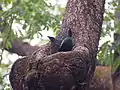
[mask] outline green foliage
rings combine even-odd
[[[33,37],[35,34],[40,35],[42,30],[49,30],[51,29],[55,31],[53,32],[58,32],[58,31],[60,27],[61,14],[54,13],[55,7],[53,7],[49,0],[4,0],[0,3],[2,3],[0,13],[0,29],[1,33],[0,36],[3,40],[5,45],[5,47],[9,48],[11,47],[10,43],[13,41],[14,37],[22,36],[20,37],[23,39],[33,39]],[[17,31],[15,30],[12,29],[18,26],[14,26],[16,22],[18,24],[23,28],[18,28]]]
[[[0,67],[0,90],[11,90],[10,83],[8,81],[8,77],[9,73],[8,75],[9,71],[8,73],[8,66],[10,65],[6,64],[1,64]]]
[[[110,41],[106,41],[101,47],[98,55],[98,59],[100,62],[101,63],[104,65],[111,65],[112,61],[111,58],[112,60],[113,56],[111,48]]]
[[[115,0],[109,3],[108,4],[109,8],[108,6],[109,9],[106,9],[105,12],[104,19],[105,25],[103,25],[103,31],[101,35],[101,38],[105,39],[103,38],[107,36],[111,37],[107,39],[106,42],[101,45],[98,55],[98,59],[100,62],[101,63],[105,65],[108,65],[113,67],[113,72],[120,64],[120,58],[114,58],[116,57],[115,55],[116,49],[119,53],[120,48],[119,50],[120,46],[120,38],[116,40],[115,39],[115,35],[114,37],[113,33],[118,33],[119,35],[120,31],[120,22],[119,22],[120,20],[120,16],[118,21],[118,19],[117,15],[120,15],[120,4],[119,5],[120,1],[119,0]],[[119,14],[117,14],[118,12]],[[113,39],[115,40],[112,40]]]

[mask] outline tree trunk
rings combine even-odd
[[[105,0],[68,0],[66,12],[62,25],[61,31],[57,37],[57,40],[60,41],[64,39],[67,35],[67,33],[69,29],[72,31],[72,35],[73,41],[75,45],[72,51],[64,52],[58,52],[58,47],[56,47],[52,44],[48,44],[43,47],[42,47],[30,56],[25,57],[16,61],[13,66],[10,73],[10,80],[13,90],[88,90],[89,88],[89,84],[93,75],[95,68],[95,62],[100,35],[102,26],[104,9]]]

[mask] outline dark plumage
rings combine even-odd
[[[54,37],[48,36],[48,38],[49,38],[51,42],[55,42],[56,39]]]
[[[68,32],[68,36],[62,40],[62,43],[61,41],[54,38],[55,37],[48,36],[49,40],[50,39],[52,46],[53,44],[55,48],[57,45],[57,47],[59,50],[58,49],[59,52],[64,51],[62,52],[71,51],[74,45],[73,42],[72,37],[72,33],[70,29]]]
[[[72,37],[72,33],[70,29],[68,32],[68,37],[65,38],[60,45],[59,50],[60,51],[65,51],[63,52],[67,51],[71,51],[74,45],[73,42]]]

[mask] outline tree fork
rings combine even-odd
[[[41,90],[45,89],[46,90],[88,90],[89,86],[89,84],[93,75],[95,68],[95,61],[98,47],[101,30],[102,26],[104,9],[105,0],[68,0],[66,11],[66,13],[63,21],[61,30],[58,36],[57,37],[58,40],[64,39],[67,35],[66,35],[69,29],[70,28],[72,32],[73,40],[75,44],[74,50],[69,52],[66,52],[50,53],[53,52],[53,46],[51,45],[46,45],[45,47],[41,48],[38,50],[33,54],[32,55],[16,61],[13,66],[10,73],[10,80],[13,90],[22,90],[26,89],[31,90],[37,90],[37,89]]]

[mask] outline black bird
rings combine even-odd
[[[62,41],[59,48],[59,53],[61,51],[65,52],[66,51],[71,51],[74,45],[73,42],[72,37],[72,33],[70,29],[68,32],[68,37],[67,37],[64,39]]]

